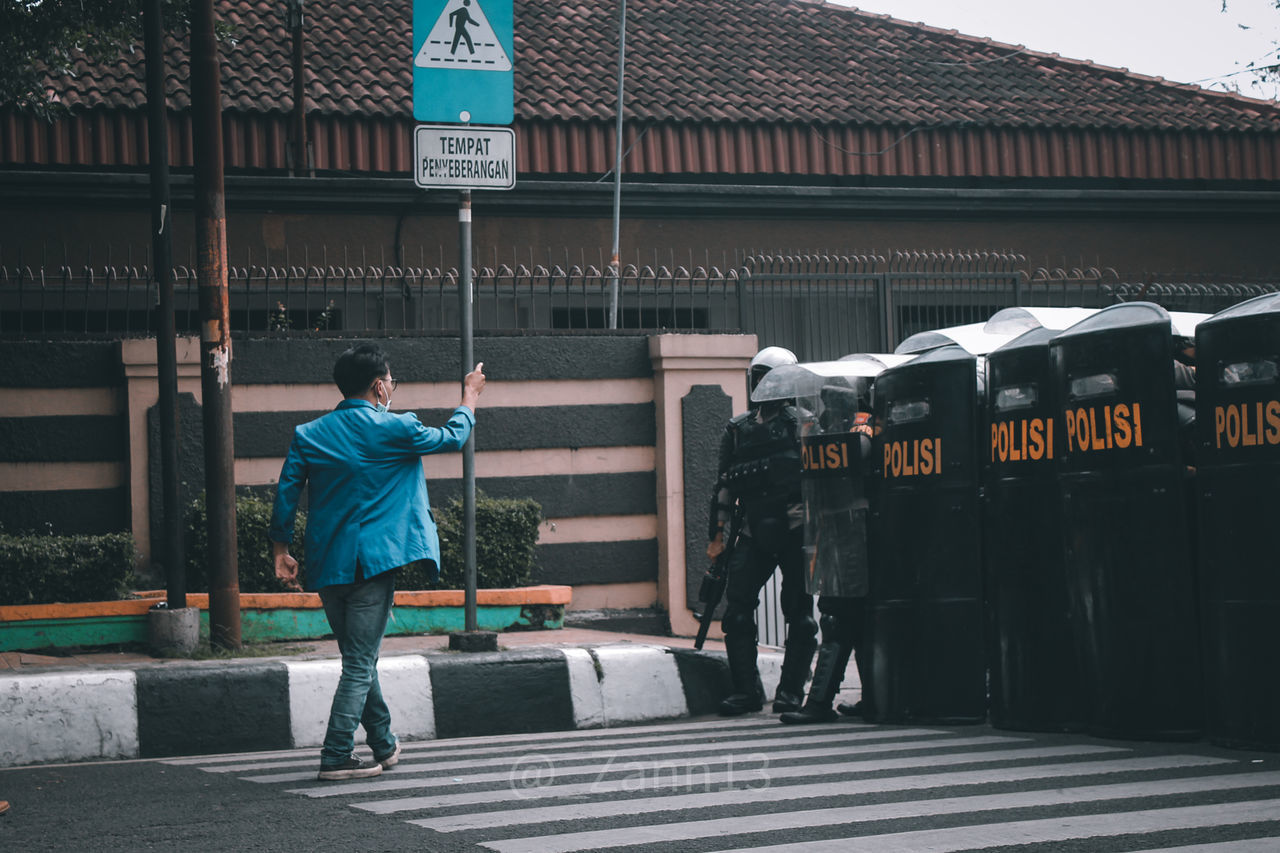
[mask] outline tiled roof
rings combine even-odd
[[[1076,128],[1165,131],[1280,131],[1280,104],[1204,90],[812,0],[628,0],[626,119],[646,122],[982,128]],[[411,119],[412,0],[309,0],[305,2],[309,113],[321,115],[404,120]],[[517,121],[611,121],[616,100],[617,4],[603,0],[515,0],[515,100]],[[250,114],[285,114],[292,109],[291,45],[280,0],[218,1],[219,16],[236,30],[232,43],[222,45],[224,108]],[[76,77],[50,80],[50,86],[69,107],[142,108],[144,59],[140,48],[113,63],[80,66]],[[186,45],[170,45],[168,86],[171,109],[188,109]]]

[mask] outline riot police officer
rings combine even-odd
[[[780,714],[783,723],[798,724],[834,721],[839,716],[833,706],[851,655],[855,656],[864,698],[856,706],[840,705],[840,713],[861,716],[869,710],[871,693],[866,656],[868,568],[867,485],[872,434],[869,393],[870,378],[858,377],[831,381],[821,390],[821,412],[814,430],[809,431],[804,444],[811,463],[805,475],[807,591],[818,594],[821,640],[808,697],[801,709]]]
[[[1196,418],[1196,343],[1194,337],[1184,336],[1174,336],[1174,361],[1173,365],[1179,442],[1185,464],[1193,471],[1196,454],[1195,426]]]
[[[772,708],[775,713],[799,709],[816,645],[817,625],[812,615],[813,601],[803,590],[803,521],[800,488],[799,414],[789,400],[772,400],[757,404],[729,421],[722,436],[719,457],[719,476],[713,497],[707,556],[714,561],[729,546],[733,547],[727,561],[726,609],[722,622],[733,692],[719,704],[719,713],[730,716],[762,710],[765,698],[757,666],[757,626],[755,620],[760,591],[779,566],[782,572],[781,604],[788,629],[781,675]],[[777,366],[796,363],[796,356],[782,347],[766,347],[751,360],[747,375],[749,396],[764,375]],[[742,521],[731,524],[736,515]]]

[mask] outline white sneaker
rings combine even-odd
[[[383,769],[388,770],[394,767],[398,764],[401,751],[400,743],[398,739],[393,750],[389,755],[381,757],[375,755],[374,759]]]

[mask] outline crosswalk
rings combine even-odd
[[[422,828],[424,850],[433,849],[431,838],[448,838],[450,850],[471,845],[482,853],[553,853],[624,848],[632,853],[675,850],[702,853],[845,853],[849,851],[983,851],[1017,846],[1018,851],[1178,851],[1182,853],[1255,853],[1280,851],[1280,755],[1225,751],[1202,744],[1139,744],[1063,735],[1042,735],[968,727],[901,727],[840,723],[792,728],[764,716],[746,719],[689,721],[636,727],[404,743],[400,765],[379,777],[342,783],[315,782],[316,749],[166,760],[355,809]]]

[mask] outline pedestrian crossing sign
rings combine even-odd
[[[413,106],[415,119],[424,122],[505,125],[513,122],[513,0],[415,0],[413,24]]]

